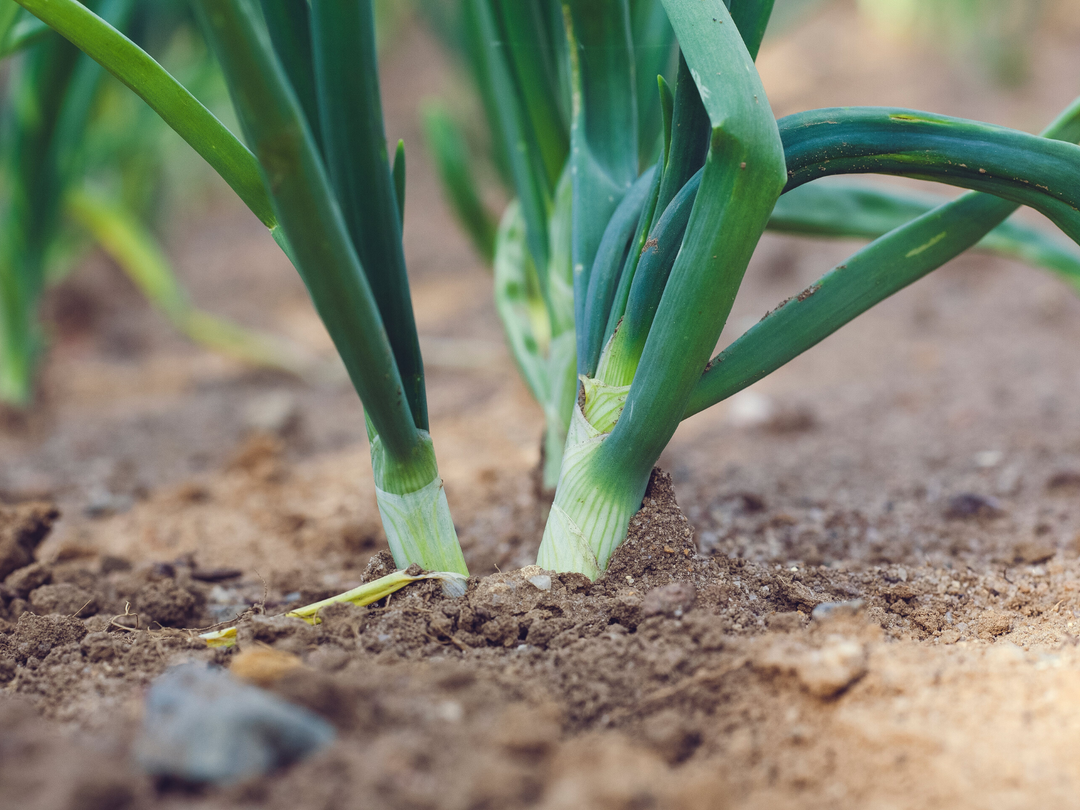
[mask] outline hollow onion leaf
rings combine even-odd
[[[639,165],[644,166],[655,160],[658,142],[662,134],[663,118],[661,112],[662,98],[654,92],[654,81],[665,74],[671,75],[676,49],[674,35],[660,0],[630,0],[631,21],[635,63],[636,100],[638,107],[638,125]]]
[[[854,183],[819,183],[804,185],[782,196],[770,216],[769,230],[774,232],[822,237],[875,239],[950,201],[941,195],[913,193]],[[1080,285],[1080,255],[1073,246],[1041,230],[1010,219],[997,226],[976,244],[974,248],[1051,270],[1075,285]]]
[[[633,281],[648,239],[649,230],[654,218],[659,194],[662,171],[655,171],[647,202],[641,212],[634,238],[619,275],[618,282],[609,311],[601,345],[606,347],[623,317],[629,297]]]
[[[35,359],[40,346],[40,335],[34,315],[44,280],[45,253],[57,212],[56,193],[61,184],[53,145],[64,114],[68,93],[80,61],[80,53],[63,39],[52,38],[29,53],[15,95],[4,158],[8,200],[0,226],[0,347],[0,400],[23,406],[30,400]]]
[[[551,207],[551,192],[547,186],[546,177],[538,159],[523,103],[515,85],[510,59],[493,4],[494,0],[468,0],[470,26],[477,45],[477,69],[483,76],[482,86],[487,89],[489,96],[488,112],[502,143],[502,152],[506,157],[511,179],[521,205],[521,212],[525,222],[527,242],[537,271],[540,275],[542,294],[548,295],[547,275],[549,262],[549,249],[546,223]]]
[[[282,66],[300,103],[316,143],[322,143],[312,48],[310,17],[310,6],[308,0],[261,0],[263,15],[270,38]]]
[[[574,323],[583,324],[591,269],[605,229],[618,204],[638,175],[637,115],[629,8],[626,0],[598,3],[587,0],[567,0],[571,69],[571,89],[574,114],[571,125],[571,169],[573,189],[573,222],[571,255],[574,292]],[[583,373],[587,355],[585,330],[580,330],[577,336],[578,372]]]
[[[697,90],[695,79],[680,50],[676,89],[673,98],[662,77],[659,81],[661,106],[664,113],[664,137],[661,179],[657,198],[645,228],[649,239],[642,239],[637,252],[629,256],[621,283],[608,316],[603,344],[607,345],[619,325],[619,334],[606,358],[602,376],[609,383],[615,385],[629,384],[639,359],[676,253],[679,247],[696,188],[696,180],[692,191],[686,188],[688,181],[702,166],[709,143],[710,122]],[[735,0],[727,4],[749,54],[755,58],[772,9],[773,0]],[[596,363],[590,363],[588,374],[596,370]],[[656,239],[661,231],[666,235],[663,240]],[[668,210],[677,197],[680,203]],[[647,252],[646,243],[652,246]]]
[[[338,0],[314,0],[310,6],[316,84],[323,137],[322,150],[326,169],[358,259],[373,294],[392,349],[416,427],[426,431],[428,424],[423,367],[412,306],[402,241],[402,230],[383,122],[375,44],[374,17],[370,0],[343,3]]]
[[[695,81],[681,53],[674,99],[670,145],[667,149],[657,207],[662,212],[685,184],[703,165],[710,141],[711,129],[710,121],[699,95]]]
[[[755,60],[770,19],[775,0],[731,0],[730,5],[731,16],[739,30],[748,51]]]
[[[584,322],[576,325],[577,329],[584,334],[584,366],[579,361],[579,366],[584,368],[587,377],[594,374],[601,353],[604,331],[619,280],[619,272],[625,267],[628,251],[632,249],[632,241],[644,208],[648,202],[656,169],[652,168],[644,173],[633,185],[615,210],[605,230],[595,257],[588,288]]]
[[[610,385],[629,385],[633,379],[670,274],[683,243],[683,239],[697,196],[703,172],[699,170],[686,183],[669,203],[657,220],[640,250],[624,310],[614,336],[607,348],[597,375]]]
[[[202,0],[197,4],[207,35],[225,74],[242,127],[259,160],[280,226],[289,234],[294,262],[365,406],[365,412],[392,457],[406,461],[423,454],[424,443],[412,419],[396,363],[370,285],[353,248],[350,236],[300,107],[266,37],[260,29],[256,10],[245,0]],[[417,483],[422,486],[437,475],[432,454],[430,470],[416,470]]]
[[[821,176],[854,173],[884,173],[927,179],[984,192],[1034,208],[1048,217],[1074,241],[1080,242],[1080,147],[994,125],[910,110],[886,108],[837,108],[808,111],[783,118],[779,123],[788,169],[787,191]]]
[[[546,24],[548,0],[525,2],[518,0],[497,0],[500,22],[518,97],[537,153],[540,159],[548,189],[553,189],[561,173],[569,146],[568,122],[563,118],[558,91],[558,71],[553,61],[554,51],[553,44],[548,41],[549,29]]]
[[[699,381],[689,401],[685,416],[690,416],[736,393],[805,351],[866,310],[971,247],[1015,211],[1017,203],[973,191],[931,211],[881,237],[797,295],[787,300],[713,359]],[[1080,141],[1080,98],[1044,131],[1044,137]]]
[[[497,310],[503,324],[512,355],[524,380],[536,400],[541,403],[548,402],[551,386],[543,353],[550,339],[549,333],[537,334],[539,330],[548,326],[547,313],[536,313],[535,296],[530,295],[529,273],[531,262],[527,251],[524,222],[517,202],[512,202],[503,216],[495,242],[494,263],[494,297]]]
[[[639,472],[647,473],[674,432],[728,314],[747,265],[785,180],[783,151],[776,123],[756,69],[723,3],[665,1],[665,6],[713,127],[699,193],[690,216],[683,247],[672,269],[621,416],[600,450],[605,463]],[[605,538],[597,557],[603,565],[621,538]]]
[[[469,159],[468,149],[464,138],[448,112],[440,105],[432,103],[425,106],[422,111],[422,122],[426,142],[451,208],[477,251],[488,265],[493,261],[496,250],[496,233],[497,227],[494,216],[482,202]]]

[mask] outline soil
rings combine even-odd
[[[1042,272],[974,254],[904,291],[747,392],[684,423],[666,452],[625,543],[599,582],[532,567],[547,505],[534,491],[541,416],[512,369],[490,301],[490,281],[449,219],[423,153],[414,111],[419,96],[451,89],[455,80],[427,37],[412,30],[389,52],[385,73],[389,134],[411,145],[405,240],[428,371],[432,431],[467,560],[474,574],[462,599],[446,597],[437,582],[417,583],[370,607],[333,606],[317,627],[277,615],[392,570],[375,508],[361,409],[348,385],[332,373],[308,382],[245,369],[188,345],[172,333],[99,255],[60,288],[48,311],[58,316],[39,410],[7,422],[0,443],[0,808],[386,807],[391,808],[1000,808],[1073,805],[1080,779],[1080,297]],[[980,118],[1036,131],[1077,93],[1080,30],[1066,14],[1047,27],[1024,90],[1005,92],[929,51],[867,31],[841,6],[766,47],[760,62],[777,113],[836,104],[887,103]],[[330,747],[268,776],[222,787],[197,787],[149,777],[136,766],[145,688],[169,666],[185,660],[209,661],[331,721],[338,735]],[[222,193],[175,225],[172,253],[196,302],[245,323],[275,331],[324,356],[329,345],[292,271],[257,224]],[[849,253],[854,246],[768,237],[751,267],[724,342]],[[236,647],[209,649],[194,632],[241,616]]]

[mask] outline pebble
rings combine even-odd
[[[301,417],[299,405],[295,396],[287,391],[273,391],[251,399],[244,409],[243,415],[245,424],[249,430],[265,432],[283,437],[297,430]]]
[[[945,517],[952,519],[996,518],[1004,515],[1005,511],[997,499],[973,493],[961,493],[949,499],[945,512]]]
[[[696,599],[696,588],[691,582],[675,582],[667,585],[651,589],[644,597],[641,604],[641,614],[645,617],[657,615],[666,615],[674,617],[680,617],[692,607]]]
[[[542,591],[547,591],[551,589],[552,583],[551,576],[544,574],[529,577],[528,581],[537,588]]]
[[[811,611],[811,617],[814,621],[821,622],[841,617],[846,617],[858,615],[866,605],[862,598],[848,601],[820,603]]]
[[[329,744],[336,736],[333,727],[312,712],[287,702],[261,689],[241,682],[220,668],[198,663],[187,663],[172,668],[155,680],[147,694],[141,739],[136,747],[139,765],[151,775],[171,777],[189,783],[227,784],[263,774],[296,761]]]
[[[836,696],[865,674],[867,670],[867,655],[864,647],[855,641],[844,639],[834,639],[825,644],[821,649],[807,653],[797,663],[795,667],[796,675],[804,687],[814,696],[825,699]]]

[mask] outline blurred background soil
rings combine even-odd
[[[187,627],[221,620],[254,603],[297,604],[355,586],[385,542],[377,518],[361,406],[341,374],[306,382],[242,367],[192,346],[169,329],[107,260],[95,255],[48,300],[54,339],[37,410],[0,430],[0,505],[49,500],[62,514],[36,553],[53,591],[18,605],[42,614],[78,590],[95,600],[81,636],[20,658],[0,689],[31,703],[1,700],[0,753],[25,758],[0,773],[41,806],[107,807],[93,797],[127,796],[128,806],[343,806],[432,807],[1069,807],[1080,786],[1080,297],[1038,270],[979,255],[966,255],[896,296],[753,388],[684,423],[661,459],[694,536],[668,504],[661,542],[646,531],[597,587],[557,577],[543,605],[490,598],[531,588],[509,572],[534,561],[547,506],[534,489],[542,416],[514,371],[491,301],[491,280],[448,214],[422,146],[416,108],[422,96],[455,93],[453,70],[421,27],[407,27],[387,51],[383,76],[388,135],[408,148],[405,242],[428,377],[432,431],[469,569],[485,579],[458,608],[424,587],[375,607],[342,611],[318,630],[253,630],[248,638],[302,659],[309,675],[274,688],[339,720],[339,742],[285,774],[230,790],[160,793],[127,767],[142,687],[170,661],[193,656],[229,662],[229,654],[201,650],[182,634],[108,632],[108,618],[140,594],[162,626]],[[841,3],[766,44],[758,63],[777,116],[812,107],[872,104],[911,107],[1038,131],[1080,92],[1080,21],[1064,2],[1039,32],[1026,81],[1012,90],[930,47],[883,35]],[[332,349],[298,278],[260,224],[222,191],[173,221],[166,239],[179,272],[199,305],[330,355]],[[751,266],[722,343],[849,255],[858,245],[766,236]],[[10,603],[0,639],[27,633]],[[693,582],[696,596],[655,590],[672,582]],[[223,586],[192,574],[227,570]],[[377,704],[381,719],[356,719]]]

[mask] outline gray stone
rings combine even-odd
[[[223,669],[196,663],[188,663],[172,668],[155,680],[147,695],[141,740],[137,747],[139,765],[150,774],[171,777],[187,782],[226,784],[261,775],[296,761],[329,744],[335,736],[334,727],[313,713],[236,679]]]

